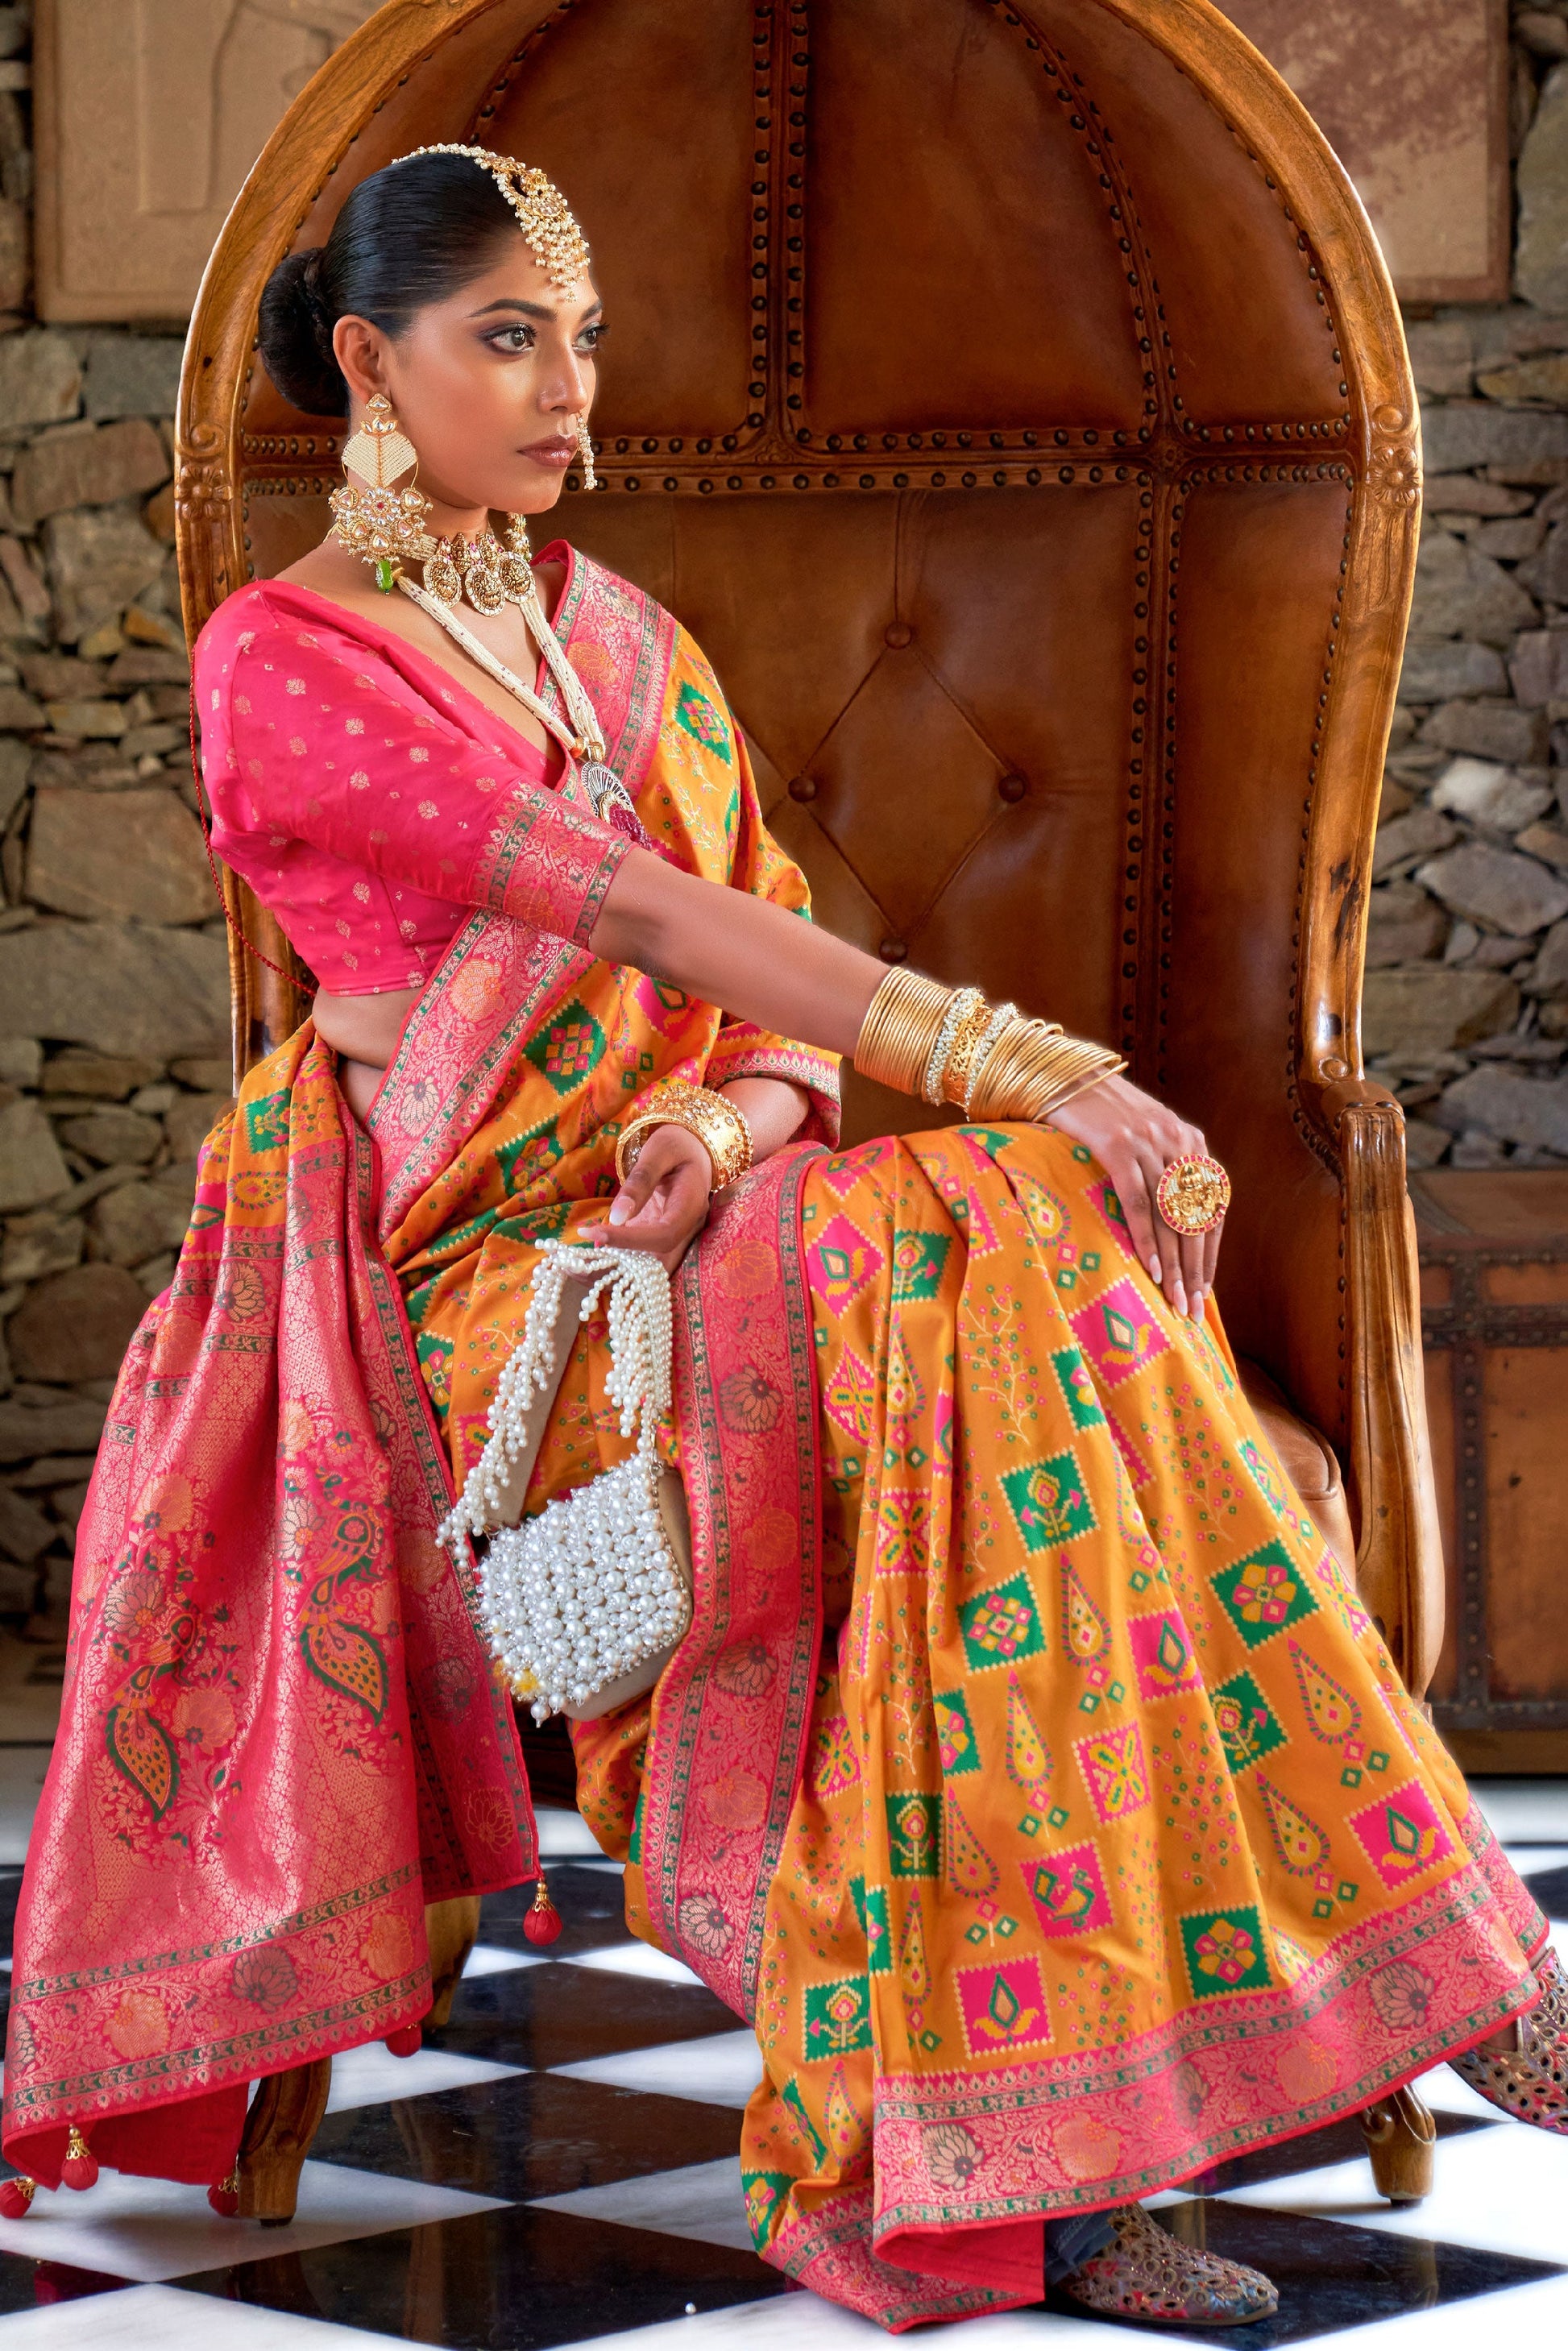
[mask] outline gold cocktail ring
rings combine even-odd
[[[1186,1238],[1206,1235],[1220,1223],[1231,1200],[1231,1185],[1223,1165],[1210,1156],[1188,1155],[1173,1160],[1166,1168],[1156,1189],[1155,1204],[1162,1219],[1171,1230]]]

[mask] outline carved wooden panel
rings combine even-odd
[[[284,110],[332,51],[373,12],[376,0],[39,0],[35,48],[38,159],[37,282],[39,313],[57,320],[177,320],[188,315],[209,253],[235,195]]]
[[[1508,44],[1506,0],[1225,0],[1226,12],[1281,72],[1327,135],[1362,196],[1402,298],[1424,302],[1506,298],[1509,287],[1509,166],[1506,95]]]

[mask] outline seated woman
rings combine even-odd
[[[335,533],[278,579],[235,591],[203,632],[194,673],[216,846],[276,914],[320,982],[312,1019],[254,1070],[207,1146],[180,1268],[131,1346],[81,1528],[65,1716],[23,1895],[6,2073],[6,2152],[34,2180],[86,2179],[95,2164],[223,2182],[254,2077],[415,2026],[430,2005],[423,1904],[534,1876],[532,1814],[469,1550],[434,1538],[477,1458],[549,1243],[651,1252],[674,1270],[675,1395],[660,1442],[685,1482],[695,1582],[690,1627],[654,1687],[574,1727],[582,1813],[625,1870],[627,1919],[755,2023],[766,2067],[741,2131],[747,2207],[765,2258],[888,2328],[1037,2302],[1049,2279],[1082,2305],[1149,2321],[1245,2321],[1275,2306],[1267,2280],[1176,2243],[1136,2200],[1231,2155],[1322,2126],[1446,2058],[1509,2112],[1561,2130],[1568,2010],[1544,1928],[1247,1408],[1211,1301],[1222,1181],[1191,1124],[1129,1083],[1108,1053],[871,959],[809,925],[804,882],[767,835],[743,746],[703,654],[652,601],[558,542],[530,569],[523,518],[549,510],[585,440],[604,325],[576,223],[543,176],[476,150],[402,158],[356,188],[323,248],[282,264],[263,308],[263,360],[292,401],[351,423]],[[626,1458],[601,1315],[577,1331],[523,1505],[531,1515]],[[834,1151],[838,1057],[966,1113],[964,1124]]]

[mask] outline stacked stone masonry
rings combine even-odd
[[[41,326],[30,311],[31,155],[25,9],[0,6],[0,1616],[44,1626],[64,1616],[74,1532],[119,1358],[147,1302],[168,1282],[189,1212],[198,1144],[230,1095],[225,930],[194,811],[187,747],[188,674],[172,546],[172,426],[183,329],[142,332]]]
[[[1412,1165],[1568,1163],[1568,0],[1512,10],[1511,95],[1516,188],[1514,300],[1409,313],[1406,326],[1424,419],[1426,498],[1415,607],[1385,773],[1375,861],[1363,1039],[1369,1067],[1388,1078],[1406,1108]]]
[[[182,334],[42,327],[29,312],[31,166],[24,8],[0,9],[0,1616],[57,1619],[66,1604],[74,1528],[119,1356],[145,1303],[168,1280],[189,1207],[198,1142],[227,1099],[225,945],[193,811],[185,739],[187,680],[173,556],[170,446]],[[1517,172],[1515,299],[1410,314],[1406,325],[1425,423],[1427,499],[1415,611],[1387,764],[1375,864],[1364,1029],[1365,1055],[1404,1102],[1413,1165],[1568,1165],[1568,0],[1512,10],[1511,104]]]

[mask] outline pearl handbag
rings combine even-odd
[[[593,1719],[653,1687],[690,1625],[692,1582],[689,1526],[681,1480],[656,1460],[654,1422],[671,1396],[672,1321],[669,1275],[649,1253],[546,1240],[535,1269],[522,1340],[503,1368],[489,1417],[490,1436],[438,1538],[456,1552],[464,1534],[490,1537],[481,1561],[481,1607],[494,1650],[516,1695],[529,1699],[536,1722],[558,1711],[576,1719]],[[601,1297],[607,1294],[611,1363],[606,1392],[621,1408],[621,1433],[638,1438],[632,1457],[524,1520],[521,1504],[572,1343],[572,1322],[587,1322]]]

